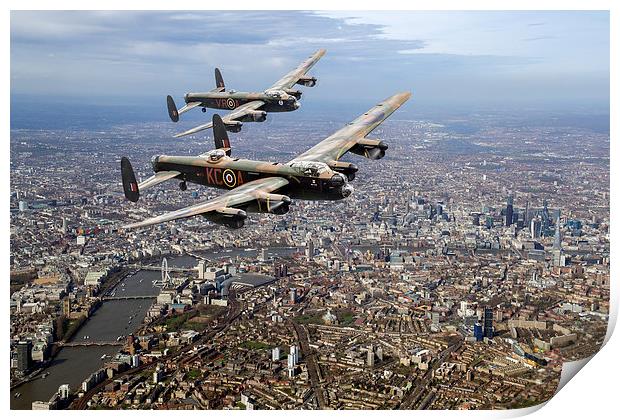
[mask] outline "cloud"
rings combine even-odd
[[[238,90],[264,89],[318,48],[328,48],[328,53],[313,72],[320,78],[320,85],[307,96],[326,101],[343,98],[378,99],[400,90],[413,89],[421,94],[417,98],[449,102],[464,97],[485,100],[484,92],[500,89],[506,101],[521,96],[526,85],[537,95],[551,97],[565,87],[567,81],[582,80],[590,91],[577,93],[607,98],[609,65],[608,48],[609,25],[604,16],[589,13],[457,12],[351,12],[248,11],[236,12],[182,11],[12,11],[11,16],[11,93],[85,97],[92,101],[101,96],[139,97],[144,96],[160,97],[168,93],[179,95],[191,90],[203,90],[213,85],[213,67],[221,67],[228,85]],[[598,82],[604,88],[591,90]],[[574,26],[580,27],[578,39]]]

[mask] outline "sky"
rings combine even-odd
[[[214,86],[213,69],[220,66],[228,87],[241,91],[264,90],[318,48],[326,48],[328,52],[310,73],[320,80],[316,88],[304,88],[304,100],[344,104],[356,101],[377,101],[399,91],[412,90],[417,106],[542,106],[593,106],[608,109],[609,102],[609,13],[593,11],[499,11],[373,12],[165,11],[11,11],[11,98],[37,97],[40,101],[70,98],[86,104],[104,104],[111,101],[134,103],[171,94],[179,101],[185,92],[210,90]]]

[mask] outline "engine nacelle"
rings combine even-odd
[[[204,217],[210,221],[233,229],[237,229],[243,227],[245,223],[245,219],[247,218],[247,214],[244,210],[233,208],[224,208],[204,214]]]
[[[354,164],[349,162],[345,162],[337,161],[333,160],[333,161],[328,162],[328,166],[333,170],[341,173],[347,176],[348,181],[352,181],[355,179],[355,175],[359,168]]]
[[[357,142],[357,144],[349,150],[352,153],[360,155],[370,159],[377,160],[382,158],[385,156],[385,152],[388,148],[388,145],[383,142],[378,140],[368,139],[362,139]]]
[[[249,212],[264,213],[269,213],[281,215],[288,213],[292,200],[287,196],[278,194],[264,193],[246,208]]]
[[[301,90],[287,89],[286,88],[285,93],[294,97],[298,100],[301,98],[302,94]]]
[[[267,112],[263,111],[250,111],[244,116],[242,121],[257,122],[263,122],[265,121],[267,116]]]
[[[242,127],[242,123],[239,121],[233,121],[229,122],[226,122],[225,125],[227,131],[231,132],[236,133],[240,132]]]
[[[299,80],[295,83],[301,85],[308,87],[313,87],[316,85],[317,81],[318,80],[314,77],[310,76],[303,76],[299,78]]]

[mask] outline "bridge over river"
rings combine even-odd
[[[84,341],[80,342],[74,342],[62,343],[58,343],[59,346],[66,347],[80,347],[103,346],[120,346],[124,344],[124,342],[114,341]]]
[[[109,295],[102,297],[103,302],[104,301],[125,300],[153,299],[158,297],[156,296],[158,295],[138,295],[134,296],[130,295],[126,296],[114,296]]]
[[[141,270],[158,271],[162,271],[162,266],[148,265],[137,264],[128,265],[129,268]],[[185,267],[166,267],[167,272],[178,272],[180,273],[195,272],[197,268],[193,267],[189,268]]]

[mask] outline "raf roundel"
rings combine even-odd
[[[227,106],[231,109],[232,109],[236,108],[235,100],[231,98],[228,98],[227,101]]]
[[[231,169],[227,169],[222,173],[223,181],[227,187],[233,188],[235,187],[237,183],[237,179],[235,174]]]

